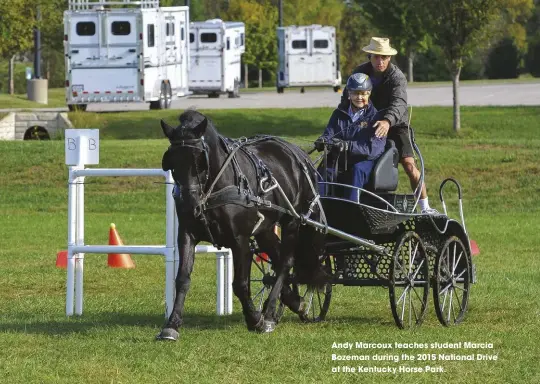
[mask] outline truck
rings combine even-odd
[[[69,9],[64,12],[64,45],[66,76],[65,80],[66,102],[70,110],[86,110],[87,105],[93,103],[129,103],[144,102],[149,103],[151,109],[169,109],[173,99],[189,95],[188,79],[189,65],[189,6],[160,7],[159,0],[68,0]]]
[[[241,57],[245,50],[245,26],[243,22],[224,21],[220,19],[212,19],[206,21],[194,22],[190,23],[190,52],[191,62],[189,78],[189,91],[195,94],[206,94],[210,97],[217,97],[221,94],[228,94],[229,98],[239,97],[239,93],[241,73]]]
[[[304,87],[317,86],[331,86],[337,93],[341,88],[341,74],[339,68],[339,53],[337,48],[335,27],[331,26],[314,25],[304,26],[289,26],[277,28],[278,50],[277,93],[283,93],[285,87],[301,87],[301,92],[304,92]]]

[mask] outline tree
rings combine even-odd
[[[429,47],[429,37],[426,26],[427,23],[422,19],[422,13],[418,11],[419,6],[418,1],[412,0],[379,0],[375,1],[367,0],[355,0],[359,5],[359,9],[372,25],[392,41],[392,45],[397,48],[399,52],[408,58],[408,81],[412,83],[414,79],[413,72],[413,66],[415,53],[419,52],[423,52]]]
[[[242,58],[245,65],[252,65],[259,69],[259,86],[261,86],[261,75],[263,69],[275,71],[277,66],[277,50],[276,43],[277,39],[276,30],[278,14],[277,8],[266,1],[244,0],[238,0],[231,3],[225,15],[230,20],[240,20],[245,23],[246,31],[246,50]]]
[[[360,57],[361,48],[369,44],[370,36],[376,36],[378,33],[361,13],[357,4],[352,4],[344,9],[340,27],[340,56],[341,60],[340,69],[345,81],[347,80],[346,76],[350,75],[355,67],[361,63],[366,56]]]
[[[13,63],[15,55],[25,52],[31,48],[33,40],[32,40],[35,15],[31,0],[12,0],[8,2],[0,1],[0,58],[6,59],[10,61],[9,80],[8,78],[9,88],[9,93],[13,94],[14,87],[13,76]]]
[[[293,25],[307,25],[316,24],[339,27],[344,6],[344,2],[341,0],[283,0],[283,22],[284,26]],[[277,7],[277,1],[274,2]]]
[[[434,42],[441,47],[450,70],[453,86],[453,126],[455,131],[459,132],[461,127],[460,120],[459,83],[460,73],[466,59],[471,56],[477,45],[482,45],[487,39],[490,25],[495,21],[500,14],[501,8],[504,4],[504,0],[463,0],[459,1],[451,0],[422,0],[424,9],[428,12],[424,15],[424,20],[430,20],[432,35]]]

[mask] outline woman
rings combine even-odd
[[[375,161],[384,151],[386,141],[386,137],[376,137],[373,124],[378,118],[378,113],[370,100],[372,85],[370,78],[365,73],[355,73],[348,78],[346,86],[348,93],[348,100],[334,111],[323,134],[315,143],[315,148],[321,152],[326,144],[330,151],[326,162],[327,168],[322,165],[319,169],[322,179],[326,181],[333,181],[361,188],[367,183]],[[357,189],[351,189],[349,196],[351,200],[358,201]],[[321,194],[325,195],[325,187],[321,184]]]

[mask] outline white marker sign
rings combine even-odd
[[[70,165],[79,166],[89,164],[99,164],[99,129],[65,129],[65,161],[66,165]]]

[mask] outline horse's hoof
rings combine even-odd
[[[165,328],[156,336],[156,340],[160,340],[177,341],[179,337],[179,332],[174,329],[170,328]]]
[[[302,299],[297,313],[302,322],[308,322],[309,320],[309,316],[308,318],[309,312],[309,306],[307,302],[303,300]]]
[[[255,324],[249,324],[247,325],[248,331],[253,331],[260,332],[263,327],[264,323],[264,317],[259,315],[260,316],[259,321]]]
[[[275,321],[270,321],[264,320],[263,324],[261,328],[259,328],[259,333],[270,333],[274,331],[275,329],[276,324]]]

